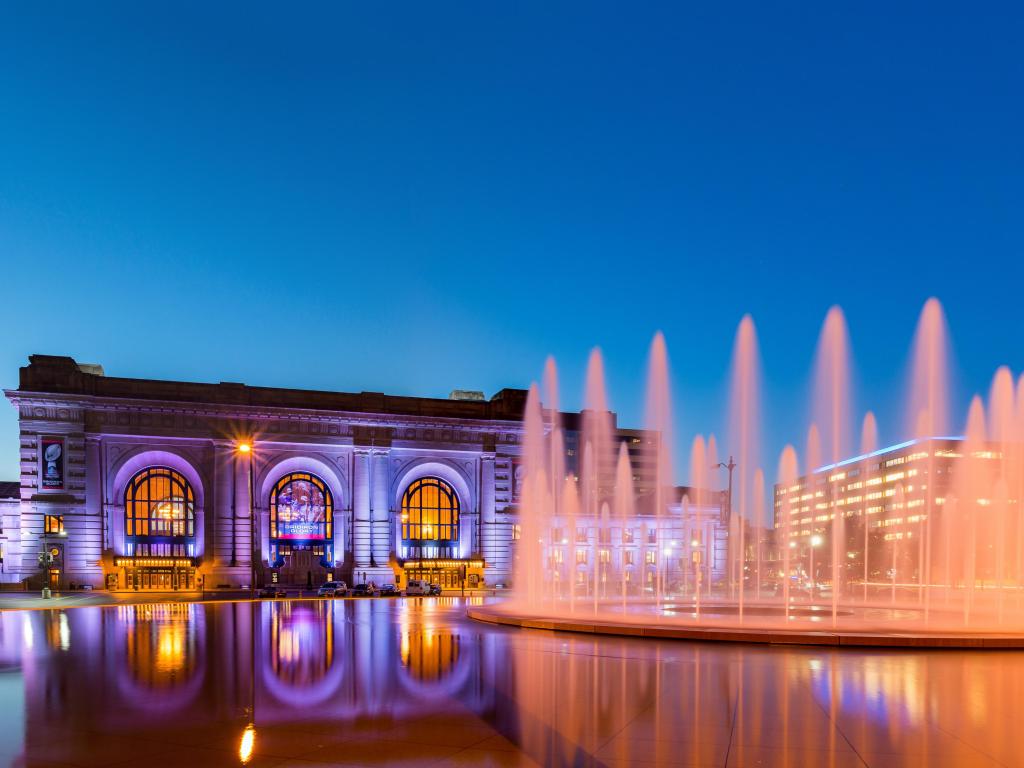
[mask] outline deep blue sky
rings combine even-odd
[[[848,315],[858,373],[858,406],[878,408],[884,437],[897,438],[893,422],[915,318],[928,295],[942,299],[952,328],[963,397],[986,386],[997,364],[1024,368],[1024,67],[1021,5],[849,3],[652,5],[451,3],[275,5],[5,2],[0,8],[0,248],[5,286],[0,304],[0,384],[16,387],[17,369],[32,352],[73,355],[118,375],[443,396],[452,388],[496,389],[530,384],[551,352],[561,364],[565,404],[578,407],[587,352],[596,343],[605,350],[613,405],[627,424],[640,422],[646,348],[655,329],[665,331],[672,361],[681,433],[720,431],[732,335],[743,313],[752,312],[763,344],[771,476],[783,441],[803,442],[808,379],[816,336],[829,305],[839,303]],[[16,417],[7,404],[0,411],[0,478],[17,476]]]

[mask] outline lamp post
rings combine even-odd
[[[247,457],[247,476],[249,507],[250,535],[250,597],[255,598],[256,555],[258,543],[257,538],[257,529],[255,517],[255,507],[253,495],[253,445],[248,442],[241,442],[237,447],[238,452]]]
[[[730,455],[727,463],[719,462],[714,467],[727,469],[728,475],[727,505],[726,512],[726,521],[731,525],[732,518],[733,482],[733,473],[736,466],[732,455]],[[739,588],[742,596],[743,586],[743,528],[740,524],[738,562],[737,568],[739,572],[740,583]],[[730,568],[730,576],[732,579],[732,568]]]

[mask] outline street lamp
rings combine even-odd
[[[247,467],[247,475],[249,506],[250,536],[250,591],[251,597],[255,597],[256,558],[257,546],[257,529],[255,515],[255,505],[253,495],[253,458],[252,453],[253,447],[250,442],[240,442],[237,446],[237,451],[248,458]]]
[[[719,462],[714,467],[727,469],[728,475],[728,487],[727,506],[726,521],[731,527],[733,507],[732,509],[733,493],[733,473],[736,466],[732,455],[730,455],[727,463]],[[744,586],[744,574],[743,570],[744,558],[744,533],[742,521],[740,521],[739,530],[739,547],[737,569],[739,572],[739,581],[740,599],[742,604],[742,594]],[[730,548],[734,548],[736,544],[730,540]],[[730,566],[730,581],[732,578],[732,569]]]

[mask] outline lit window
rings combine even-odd
[[[402,501],[402,538],[406,541],[423,541],[454,542],[458,541],[458,531],[460,506],[458,497],[451,486],[440,478],[428,477],[416,480],[407,488]]]
[[[64,532],[64,519],[62,515],[46,515],[44,522],[44,532],[47,534],[59,534]]]
[[[147,537],[194,537],[194,496],[191,486],[180,473],[165,467],[152,467],[143,470],[133,477],[125,491],[125,533],[128,538]]]

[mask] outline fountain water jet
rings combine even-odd
[[[690,456],[690,487],[676,488],[671,479],[672,424],[666,347],[660,333],[652,340],[644,430],[619,430],[608,409],[601,354],[595,349],[588,362],[585,407],[578,416],[560,413],[556,363],[546,361],[543,380],[544,404],[533,386],[525,409],[521,472],[516,472],[519,534],[515,552],[516,607],[552,622],[576,611],[579,589],[596,628],[612,619],[636,626],[714,634],[716,627],[762,637],[768,632],[819,632],[830,616],[835,636],[910,635],[956,643],[999,643],[1024,647],[1024,414],[1024,378],[998,369],[985,401],[976,396],[967,415],[964,438],[945,436],[949,393],[945,325],[940,306],[932,300],[924,307],[913,346],[911,379],[906,404],[904,442],[878,452],[878,427],[870,411],[863,419],[859,456],[849,458],[850,368],[845,323],[838,309],[829,310],[819,343],[814,374],[813,422],[808,429],[804,476],[799,478],[796,452],[789,448],[780,457],[773,509],[776,521],[772,546],[764,546],[769,513],[757,460],[760,390],[754,324],[746,317],[738,329],[730,382],[730,452],[744,460],[735,485],[735,506],[722,493],[715,437],[694,439]],[[637,591],[628,579],[635,562],[644,568]],[[859,576],[864,588],[853,601],[850,587]],[[831,611],[823,607],[831,571]],[[793,591],[794,578],[810,589]],[[564,557],[571,537],[576,552]],[[731,522],[730,539],[719,538]]]

